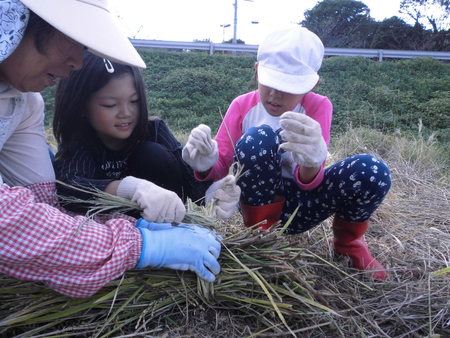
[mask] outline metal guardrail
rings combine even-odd
[[[187,51],[192,50],[201,50],[208,51],[211,55],[217,52],[224,52],[257,54],[258,45],[235,44],[229,43],[195,42],[171,41],[157,40],[131,39],[132,44],[137,48],[160,49],[174,49]],[[374,49],[332,48],[325,47],[325,56],[358,56],[372,58],[378,58],[379,62],[386,58],[405,58],[426,57],[430,57],[442,60],[450,60],[450,52],[429,51],[396,50]]]

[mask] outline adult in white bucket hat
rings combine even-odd
[[[221,269],[217,261],[221,247],[214,232],[192,225],[173,226],[169,223],[151,223],[125,216],[102,223],[79,216],[73,217],[62,211],[57,203],[53,169],[44,132],[44,104],[39,91],[56,83],[58,79],[68,77],[72,71],[82,68],[84,50],[88,49],[105,58],[133,66],[145,67],[144,63],[129,41],[118,29],[105,0],[0,0],[0,178],[0,272],[17,278],[42,282],[60,293],[74,297],[85,297],[91,295],[108,282],[132,268],[159,267],[194,271],[199,277],[212,282]]]
[[[85,46],[95,54],[123,64],[133,65],[138,67],[145,68],[145,64],[129,40],[120,30],[117,24],[117,19],[110,13],[107,0],[35,0],[5,1],[1,0],[0,5],[2,8],[1,16],[8,16],[12,18],[23,15],[23,20],[18,21],[16,26],[17,30],[25,27],[30,10],[56,29],[82,45]],[[13,32],[2,29],[2,36],[10,35]],[[14,22],[10,22],[7,26],[11,27]],[[1,24],[5,24],[4,17]]]

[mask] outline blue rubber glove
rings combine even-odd
[[[213,231],[203,227],[197,226],[199,225],[190,224],[178,223],[180,224],[174,226],[170,223],[163,223],[149,222],[146,220],[142,218],[140,218],[136,223],[136,227],[144,228],[153,231],[166,230],[170,230],[176,228],[181,228],[190,229],[194,231],[199,233],[210,234],[215,238],[219,238],[220,237],[213,232]]]
[[[194,272],[201,278],[212,283],[215,279],[215,277],[220,271],[220,266],[217,260],[220,254],[221,245],[217,240],[214,232],[197,226],[184,225],[188,227],[180,226],[173,226],[166,230],[161,229],[151,230],[142,227],[138,227],[142,235],[143,242],[142,247],[141,256],[136,268],[152,267],[157,268],[163,267],[178,270],[189,270]]]
[[[136,222],[136,227],[145,228],[149,230],[169,230],[173,227],[171,223],[159,223],[146,221],[145,219],[141,218]]]

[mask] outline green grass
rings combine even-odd
[[[320,71],[321,83],[316,92],[330,97],[334,107],[332,131],[334,135],[340,134],[354,127],[366,127],[388,133],[398,130],[417,136],[419,120],[422,121],[422,134],[427,137],[434,133],[435,140],[448,146],[450,142],[450,68],[448,63],[428,58],[380,62],[371,59],[361,58],[330,57],[325,59]],[[202,52],[179,53],[156,50],[140,50],[147,65],[144,74],[148,95],[150,113],[162,117],[175,132],[188,132],[194,127],[201,123],[210,125],[212,129],[216,130],[231,101],[237,96],[255,88],[254,73],[253,67],[256,60],[255,56],[210,55]],[[47,89],[44,93],[46,103],[47,127],[51,124],[54,100],[53,95],[54,89]]]

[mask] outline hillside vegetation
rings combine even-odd
[[[329,57],[325,59],[320,71],[321,82],[316,91],[330,98],[334,106],[332,134],[341,134],[350,128],[363,126],[389,133],[400,130],[404,133],[417,134],[420,119],[423,124],[422,134],[427,137],[435,131],[437,140],[445,144],[450,142],[450,68],[448,63],[428,58],[381,62],[364,58]],[[210,55],[200,52],[188,53],[140,50],[147,65],[144,76],[147,88],[150,113],[162,117],[175,132],[187,132],[200,123],[208,124],[216,131],[232,99],[239,95],[255,88],[254,71],[255,56]],[[50,126],[53,113],[53,89],[48,89],[44,94],[46,103],[47,125]]]

